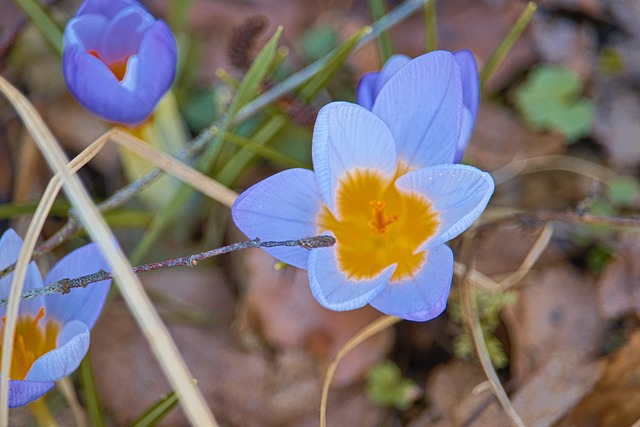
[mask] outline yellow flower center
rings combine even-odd
[[[105,64],[111,70],[114,75],[120,82],[123,81],[126,74],[128,61],[129,57],[119,60],[114,61],[108,64],[100,55],[98,51],[93,50],[89,50],[88,53],[93,56],[97,58]]]
[[[375,170],[358,168],[350,171],[339,181],[337,191],[336,216],[324,205],[317,217],[319,231],[329,230],[335,234],[338,267],[350,278],[358,280],[373,278],[390,265],[398,264],[391,281],[398,281],[413,277],[421,269],[426,257],[425,251],[417,253],[419,247],[429,238],[435,234],[440,223],[437,214],[427,199],[419,194],[398,189],[395,184],[396,179],[408,170],[400,163],[396,176],[390,179]]]
[[[17,323],[14,341],[10,374],[10,378],[14,380],[24,380],[34,361],[44,354],[56,348],[57,337],[61,328],[59,323],[54,320],[48,320],[44,327],[39,324],[45,315],[45,310],[42,306],[35,317],[29,314],[20,316]],[[0,335],[0,339],[4,334],[5,317],[3,315]],[[2,354],[2,343],[0,340],[0,355]]]

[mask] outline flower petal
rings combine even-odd
[[[58,337],[58,347],[36,359],[26,376],[26,380],[31,381],[42,381],[40,382],[56,381],[74,372],[78,367],[88,350],[90,341],[90,335],[89,328],[83,323],[79,321],[71,321],[64,326]]]
[[[470,111],[473,121],[475,122],[477,118],[480,93],[480,86],[478,68],[476,61],[472,53],[466,49],[465,49],[454,52],[453,54],[458,63],[460,68],[463,94],[463,104]]]
[[[349,171],[355,168],[369,168],[378,170],[385,175],[392,176],[395,172],[397,161],[396,153],[392,135],[386,125],[377,117],[366,109],[355,104],[343,102],[335,102],[327,105],[320,110],[314,129],[312,149],[313,164],[320,192],[329,209],[335,213],[335,204],[336,190],[340,179]]]
[[[454,160],[458,164],[462,159],[466,148],[471,138],[477,117],[478,111],[480,92],[480,87],[477,63],[472,53],[465,49],[454,52],[454,56],[458,62],[460,67],[462,83],[464,112],[462,127],[457,147],[456,156]]]
[[[20,380],[10,380],[9,385],[8,408],[14,408],[24,406],[36,400],[48,392],[56,384],[53,382],[44,382]]]
[[[380,72],[374,72],[363,75],[358,84],[356,91],[356,103],[371,111],[375,100],[383,86],[400,68],[412,60],[407,55],[397,54],[390,57],[386,62]]]
[[[13,229],[9,229],[5,231],[0,239],[0,269],[3,269],[13,264],[17,261],[23,242],[19,235]],[[31,262],[27,268],[23,292],[42,287],[42,278],[35,262]],[[21,301],[19,313],[30,313],[35,315],[42,304],[43,298],[36,298],[34,299]],[[0,279],[0,297],[9,297],[11,284],[13,279],[13,273],[12,273]],[[0,306],[0,316],[4,316],[6,312],[6,306]]]
[[[107,120],[128,124],[137,124],[144,120],[153,110],[160,99],[169,88],[174,78],[177,58],[177,47],[172,32],[164,22],[157,20],[145,34],[140,46],[139,54],[130,58],[127,68],[127,73],[123,82],[119,82],[111,70],[99,59],[88,53],[79,44],[66,44],[63,55],[63,72],[66,84],[76,100],[91,112]],[[65,40],[72,40],[71,36],[65,36]]]
[[[494,191],[495,185],[490,174],[466,165],[451,165],[435,166],[412,171],[398,178],[396,184],[403,189],[420,193],[428,199],[437,213],[440,225],[436,234],[421,246],[420,251],[427,248],[432,248],[452,239],[460,234],[465,230],[481,215]]]
[[[101,312],[110,288],[111,280],[105,280],[100,282],[93,283],[84,288],[72,289],[68,295],[56,294],[49,295],[44,299],[47,318],[52,318],[63,324],[73,320],[79,320],[91,329]],[[91,243],[75,250],[64,257],[50,270],[45,279],[46,286],[66,278],[74,278],[98,272],[101,270],[110,271],[110,267],[96,243]]]
[[[378,92],[376,89],[380,76],[380,72],[370,72],[363,75],[359,81],[356,90],[356,103],[370,111],[373,106],[374,102]]]
[[[336,256],[336,246],[328,248],[311,249],[309,257],[309,279],[312,294],[322,306],[335,311],[343,311],[359,308],[367,304],[381,292],[387,285],[396,267],[395,263],[385,269],[376,277],[370,280],[351,280],[338,268]]]
[[[451,53],[444,51],[436,51],[421,56],[409,62],[394,74],[382,88],[374,104],[372,111],[386,123],[390,129],[397,145],[398,157],[413,168],[453,162],[456,152],[462,119],[462,89],[459,65]]]
[[[107,26],[109,21],[105,16],[94,14],[81,17],[83,18],[76,17],[71,19],[66,25],[63,37],[65,47],[75,45],[79,46],[86,51],[99,49],[100,44],[104,30]]]
[[[415,277],[392,283],[385,287],[383,291],[370,302],[372,306],[385,314],[398,316],[407,320],[420,321],[425,321],[433,319],[443,312],[446,306],[453,275],[453,253],[447,245],[439,245],[427,251],[425,263]]]
[[[119,12],[116,16],[109,21],[102,35],[99,51],[101,59],[107,63],[112,63],[113,61],[122,60],[138,52],[145,33],[155,23],[155,18],[141,7],[128,7]]]
[[[281,240],[298,239],[315,235],[319,233],[316,223],[316,217],[320,211],[322,203],[313,172],[305,169],[291,169],[272,176],[254,185],[241,194],[235,202],[232,208],[232,216],[235,223],[242,232],[250,238],[259,238],[264,241],[269,240]],[[279,247],[277,248],[264,248],[269,254],[286,263],[306,270],[309,253],[307,249],[296,247]]]
[[[76,16],[88,14],[98,14],[106,16],[108,18],[112,18],[125,8],[131,7],[144,8],[138,1],[134,0],[85,0],[76,12]]]

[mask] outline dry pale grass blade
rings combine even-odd
[[[142,158],[146,159],[155,166],[161,169],[206,195],[228,207],[232,206],[238,194],[230,189],[178,160],[170,155],[155,148],[136,137],[121,129],[115,128],[110,133],[111,140],[133,152]]]
[[[589,177],[598,181],[607,182],[616,175],[614,171],[599,164],[575,157],[562,155],[549,155],[520,160],[516,160],[501,168],[491,172],[497,186],[519,175],[548,171],[565,171]]]
[[[461,289],[461,298],[464,316],[466,319],[471,330],[472,336],[476,350],[484,372],[489,382],[491,390],[510,419],[513,425],[520,427],[525,427],[524,423],[509,399],[492,365],[479,320],[477,309],[470,282],[463,279]]]
[[[342,346],[332,361],[325,375],[322,391],[320,413],[320,427],[326,427],[326,415],[328,396],[330,386],[339,363],[343,357],[351,351],[355,347],[370,337],[401,321],[401,318],[394,316],[382,316],[372,322],[360,331]]]
[[[68,378],[70,377],[66,377],[57,382],[58,388],[64,396],[72,411],[76,426],[79,427],[87,427],[84,411],[78,399],[72,381]]]
[[[0,88],[19,114],[38,145],[51,168],[60,174],[67,196],[77,212],[78,217],[93,240],[97,242],[105,257],[118,277],[122,295],[141,328],[167,378],[180,397],[181,404],[191,423],[198,426],[218,426],[199,390],[193,383],[189,372],[171,337],[137,278],[131,270],[131,266],[116,242],[114,237],[84,188],[78,178],[66,168],[66,158],[53,136],[33,107],[24,96],[0,76]],[[1,377],[0,402],[0,426],[7,426],[8,369]],[[19,297],[20,292],[12,288],[12,295]],[[22,261],[27,263],[28,257]],[[22,268],[26,270],[26,263]],[[35,244],[35,232],[33,238]]]
[[[520,266],[517,270],[507,277],[499,282],[500,290],[506,290],[519,283],[529,272],[538,260],[550,242],[554,229],[552,223],[548,222],[543,228],[537,239]]]
[[[456,262],[454,264],[454,274],[462,279],[466,277],[466,278],[471,284],[480,288],[487,291],[495,292],[499,291],[500,287],[500,283],[478,271],[472,268],[467,267],[464,263]]]

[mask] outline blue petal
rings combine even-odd
[[[98,51],[102,60],[108,63],[126,58],[138,52],[142,41],[145,34],[153,24],[156,19],[142,8],[126,8],[110,20],[106,28],[103,32],[100,47]]]
[[[140,46],[140,52],[130,58],[125,79],[120,83],[109,68],[100,60],[87,52],[78,45],[70,44],[66,46],[63,55],[63,72],[66,84],[76,100],[91,112],[107,120],[133,125],[141,122],[153,111],[156,105],[169,88],[174,78],[177,58],[177,49],[175,39],[166,24],[157,20],[145,34]]]
[[[102,39],[102,35],[109,22],[107,18],[101,15],[85,15],[87,16],[72,18],[66,25],[63,38],[65,49],[70,46],[79,46],[79,48],[87,51],[92,50],[100,50],[100,44]]]
[[[425,196],[430,202],[438,214],[440,225],[436,234],[419,249],[432,248],[456,237],[469,227],[483,212],[495,188],[494,182],[490,174],[467,165],[440,165],[412,171],[400,177],[396,182],[399,188],[417,192]]]
[[[470,112],[474,123],[477,118],[480,93],[480,84],[477,64],[473,55],[469,50],[464,49],[454,52],[453,54],[459,65],[461,74],[463,97],[463,104]]]
[[[98,14],[106,16],[107,18],[111,18],[120,13],[123,9],[132,7],[135,8],[141,8],[147,10],[138,1],[134,0],[85,0],[76,12],[76,16],[88,14]]]
[[[361,78],[356,91],[356,99],[358,104],[371,111],[375,100],[383,86],[400,68],[412,60],[407,55],[397,54],[389,58],[384,65],[380,72],[367,73]]]
[[[13,264],[17,261],[18,257],[23,241],[13,229],[9,229],[5,231],[0,239],[0,269],[3,269]],[[42,287],[42,278],[35,262],[30,262],[27,271],[23,291],[24,292],[37,288]],[[35,315],[43,302],[43,297],[34,299],[21,301],[19,313],[30,313]],[[5,298],[9,296],[13,273],[12,273],[0,279],[0,297]],[[0,316],[4,316],[6,312],[6,305],[0,307]]]
[[[359,81],[356,90],[356,103],[370,111],[373,106],[374,102],[378,92],[376,89],[378,81],[380,77],[380,72],[371,72],[363,75]]]
[[[364,108],[357,105],[344,102],[333,102],[320,109],[314,129],[312,149],[313,163],[320,193],[331,211],[335,213],[335,203],[336,191],[340,179],[344,177],[348,172],[356,168],[367,168],[374,169],[390,177],[394,174],[397,164],[396,153],[392,135],[386,125],[376,116]]]
[[[463,104],[465,108],[461,132],[457,147],[457,151],[455,161],[457,163],[461,161],[465,150],[470,140],[477,118],[480,93],[480,87],[477,63],[473,55],[470,51],[465,49],[455,52],[454,55],[460,67],[462,83],[463,97]]]
[[[357,280],[349,279],[344,273],[339,270],[336,257],[336,246],[328,248],[311,249],[309,257],[309,279],[312,294],[322,306],[335,311],[343,311],[359,308],[367,304],[381,292],[387,285],[397,266],[394,264],[385,269],[376,277],[370,280]]]
[[[110,288],[111,280],[107,280],[90,284],[86,288],[72,289],[68,295],[53,294],[46,297],[45,306],[47,318],[52,318],[63,324],[73,320],[78,320],[92,328],[101,312]],[[66,278],[74,278],[98,272],[101,270],[110,271],[110,267],[96,243],[92,243],[75,250],[64,257],[50,270],[45,279],[46,286]]]
[[[446,306],[453,275],[453,253],[446,245],[439,245],[427,251],[425,263],[415,277],[397,282],[390,283],[371,303],[373,307],[388,315],[394,315],[408,320],[419,321],[425,321],[433,319],[443,312]]]
[[[8,408],[14,408],[24,406],[36,400],[48,392],[56,384],[53,382],[43,382],[20,380],[10,380],[9,385]]]
[[[58,337],[57,348],[44,354],[35,361],[26,376],[26,380],[43,382],[56,381],[73,373],[78,367],[88,350],[90,341],[90,335],[89,328],[83,323],[79,321],[73,321],[66,324],[63,328]]]
[[[292,240],[317,235],[319,231],[316,224],[316,219],[322,204],[313,172],[305,169],[291,169],[272,176],[254,185],[241,194],[232,207],[232,216],[235,223],[242,232],[250,238],[259,238],[264,241],[271,240]],[[271,255],[288,264],[305,269],[308,261],[309,250],[297,247],[280,247],[264,249]]]
[[[374,104],[372,111],[384,121],[390,129],[397,145],[398,157],[413,168],[453,162],[456,152],[462,120],[462,90],[459,66],[451,52],[437,51],[420,56],[409,62],[394,74],[382,88]]]

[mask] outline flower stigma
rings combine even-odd
[[[98,51],[94,50],[90,50],[86,52],[95,57],[105,64],[112,72],[119,82],[123,81],[126,75],[129,56],[123,59],[112,61],[111,63],[107,63],[100,55]]]
[[[41,306],[35,318],[32,314],[25,314],[20,316],[17,322],[14,341],[10,374],[11,380],[24,380],[33,364],[39,357],[56,348],[57,337],[61,329],[60,325],[57,321],[49,319],[44,326],[40,325],[40,321],[45,317],[45,308]],[[4,335],[4,326],[7,318],[3,316],[0,337]],[[0,356],[2,353],[2,345],[0,341]]]
[[[404,173],[406,169],[399,166],[395,177],[389,177],[373,169],[357,168],[348,172],[339,181],[336,192],[336,210],[333,214],[325,204],[316,219],[320,232],[331,231],[336,239],[336,252],[338,267],[350,278],[361,280],[371,279],[391,265],[396,264],[396,268],[391,278],[391,283],[413,277],[422,267],[426,258],[426,251],[418,252],[419,247],[436,233],[440,223],[437,213],[427,199],[420,194],[400,189],[394,184],[400,173]]]

